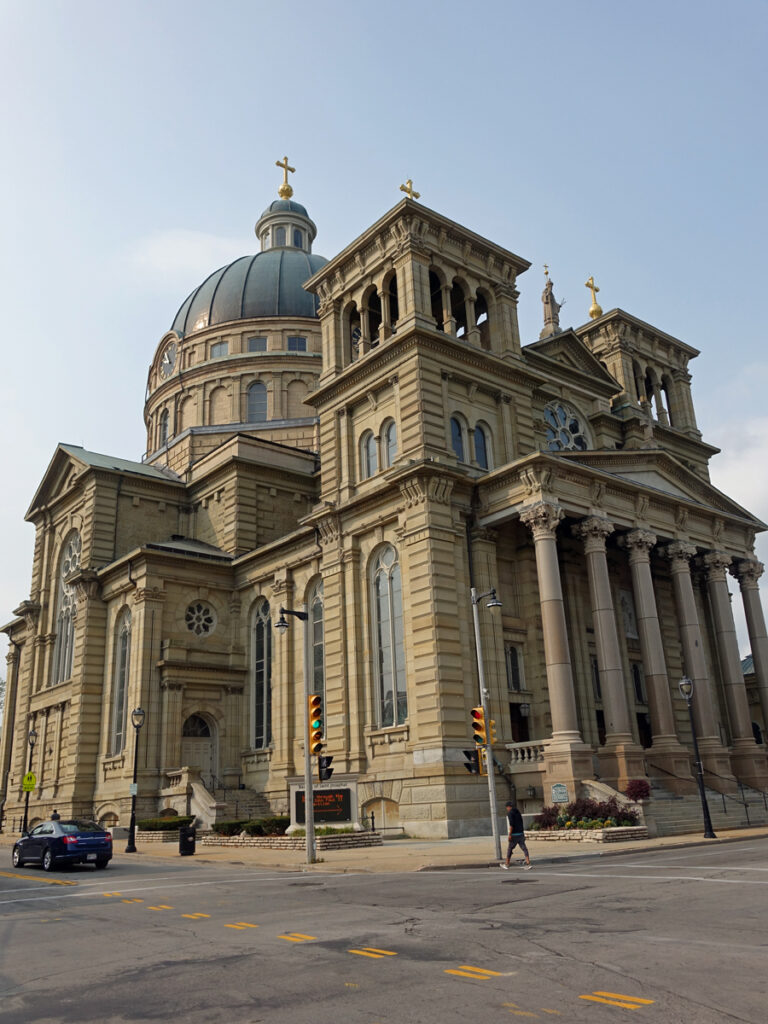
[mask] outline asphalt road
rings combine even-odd
[[[299,1024],[431,1024],[561,1019],[571,1024],[633,1020],[657,1024],[765,1023],[768,1018],[768,867],[765,840],[750,840],[726,845],[538,864],[533,871],[467,870],[376,875],[301,874],[227,865],[205,865],[192,858],[150,863],[119,855],[105,873],[82,868],[46,875],[38,869],[0,867],[0,1019],[19,1024],[158,1021]]]

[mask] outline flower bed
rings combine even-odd
[[[648,839],[648,830],[646,826],[613,827],[582,829],[581,828],[536,830],[527,833],[527,839],[532,840],[563,840],[581,842],[598,842],[605,843],[644,839]]]
[[[260,848],[264,849],[305,850],[307,839],[303,836],[254,836],[242,835],[225,837],[212,833],[206,833],[199,838],[199,845],[205,847]],[[341,833],[337,835],[316,835],[315,841],[317,850],[351,849],[378,846],[382,846],[382,838],[379,833],[363,832]]]

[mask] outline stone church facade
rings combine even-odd
[[[691,730],[677,681],[692,678],[696,729],[707,786],[731,793],[738,784],[768,790],[768,761],[761,734],[768,722],[768,649],[753,538],[765,525],[710,484],[707,463],[718,450],[704,442],[696,424],[688,364],[697,350],[618,308],[603,314],[595,299],[586,324],[562,330],[550,281],[543,296],[546,325],[538,341],[520,345],[517,280],[529,262],[420,204],[410,194],[329,262],[311,252],[317,228],[285,183],[256,225],[261,251],[217,271],[189,296],[154,352],[144,410],[148,449],[136,463],[59,444],[26,516],[36,530],[30,593],[3,628],[10,641],[0,768],[6,823],[21,816],[28,761],[36,777],[29,821],[60,811],[127,823],[135,741],[131,709],[147,711],[138,746],[138,815],[194,812],[201,820],[288,811],[302,781],[305,691],[323,694],[327,753],[333,756],[333,787],[349,789],[353,822],[368,813],[415,836],[449,837],[488,830],[487,781],[465,771],[471,708],[480,702],[470,593],[496,589],[502,608],[478,607],[489,711],[496,724],[496,790],[500,805],[512,790],[525,810],[539,810],[560,783],[573,798],[588,779],[619,789],[641,776],[676,793],[693,792]],[[751,640],[756,696],[750,701],[742,672],[728,588],[728,573],[738,582]],[[273,628],[281,607],[307,612],[282,635]]]

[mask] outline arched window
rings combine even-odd
[[[451,446],[459,461],[464,463],[465,459],[465,450],[463,426],[460,420],[455,416],[450,419],[451,439]]]
[[[262,598],[253,610],[251,630],[251,655],[252,727],[251,731],[252,745],[254,749],[264,749],[271,743],[271,673],[272,651],[272,632],[269,603]]]
[[[211,738],[211,731],[209,723],[201,716],[196,714],[192,714],[184,721],[182,729],[182,737],[191,738]]]
[[[159,448],[168,443],[169,427],[169,411],[166,409],[161,412],[159,427]]]
[[[274,232],[274,243],[276,247],[281,247],[286,245],[286,231],[285,227],[277,227]]]
[[[127,714],[128,683],[130,664],[131,617],[129,609],[125,609],[118,618],[115,634],[115,646],[113,666],[113,708],[110,750],[111,754],[119,754],[125,747],[125,738]]]
[[[490,468],[489,450],[488,436],[483,426],[479,424],[475,426],[474,435],[474,447],[475,461],[480,468],[487,470]]]
[[[377,471],[378,467],[377,462],[376,441],[372,431],[368,430],[362,436],[360,442],[360,473],[361,479],[366,479],[374,475]]]
[[[405,655],[403,630],[402,594],[401,575],[397,552],[390,545],[381,550],[373,562],[372,575],[373,643],[378,692],[378,715],[380,728],[403,724],[407,718],[407,698],[405,672]]]
[[[76,596],[74,587],[65,579],[80,568],[81,542],[79,532],[75,530],[68,535],[62,549],[58,580],[56,624],[56,637],[52,665],[51,686],[71,678],[73,660],[74,638],[74,629],[76,609]]]
[[[382,432],[383,443],[382,450],[382,458],[383,468],[388,468],[392,466],[397,456],[397,428],[393,419],[385,423]]]
[[[568,406],[561,403],[554,402],[546,406],[544,410],[544,416],[546,423],[546,433],[548,451],[586,451],[590,446],[589,438],[584,424],[579,415]]]
[[[324,671],[324,620],[323,587],[322,581],[318,581],[312,588],[308,595],[307,605],[309,617],[308,626],[310,649],[311,693],[324,695],[325,676]]]
[[[293,243],[294,247],[299,248],[303,248],[303,238],[301,230],[294,228],[293,233]]]
[[[261,381],[256,381],[250,385],[247,391],[247,411],[246,422],[262,422],[267,420],[267,393],[266,386]]]

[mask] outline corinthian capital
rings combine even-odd
[[[595,552],[605,552],[607,537],[614,532],[614,527],[611,522],[601,517],[594,516],[583,520],[573,526],[573,533],[584,541],[585,552],[589,554]]]
[[[712,551],[703,556],[702,563],[706,569],[707,579],[708,581],[726,582],[726,572],[732,561],[731,557],[725,553],[720,551]]]
[[[764,571],[764,565],[756,559],[738,559],[729,566],[729,571],[738,581],[742,589],[756,589],[758,586],[758,582]]]
[[[666,546],[662,552],[672,563],[672,568],[688,568],[690,561],[696,554],[696,549],[694,545],[679,541],[676,541]]]
[[[527,508],[520,512],[520,520],[532,531],[534,540],[554,537],[558,523],[565,516],[561,507],[552,503],[541,501]]]
[[[651,549],[657,544],[657,535],[647,530],[636,529],[622,536],[618,540],[618,544],[628,551],[630,564],[643,561],[648,562]]]

